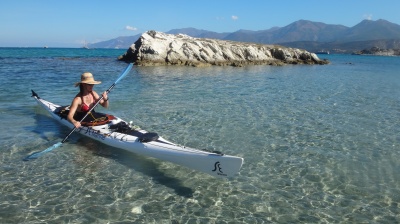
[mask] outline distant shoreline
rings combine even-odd
[[[374,47],[370,49],[365,49],[361,51],[354,52],[351,54],[356,55],[366,55],[383,56],[400,56],[400,49],[380,49],[376,47]]]

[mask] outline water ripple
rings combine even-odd
[[[137,67],[110,93],[111,105],[107,111],[183,145],[221,151],[225,153],[244,157],[245,162],[239,175],[228,180],[218,179],[173,164],[126,152],[74,135],[61,147],[34,161],[23,162],[22,157],[45,148],[64,137],[69,131],[50,119],[30,98],[30,89],[34,89],[44,98],[66,106],[77,91],[73,86],[83,71],[91,71],[103,83],[95,87],[98,91],[108,88],[125,65],[101,54],[88,56],[84,53],[59,50],[56,57],[35,52],[30,58],[26,52],[11,58],[0,52],[1,62],[0,66],[1,96],[0,112],[5,128],[0,133],[2,146],[0,156],[0,223],[102,223],[111,222],[142,223],[186,223],[191,222],[216,223],[400,223],[400,184],[399,141],[399,61],[392,58],[329,55],[332,64],[324,66],[251,66],[243,68],[218,67],[202,68],[178,67]]]

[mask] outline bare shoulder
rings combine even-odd
[[[99,98],[99,96],[97,92],[96,91],[92,91],[93,96],[97,99]]]
[[[78,105],[82,103],[82,100],[79,94],[75,96],[72,102],[72,104],[77,104]]]

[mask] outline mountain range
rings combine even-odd
[[[207,38],[245,42],[250,42],[264,44],[275,44],[288,47],[304,49],[311,52],[328,51],[339,53],[351,53],[371,48],[386,49],[400,49],[400,25],[382,19],[374,21],[370,20],[364,20],[352,27],[347,27],[343,25],[335,25],[305,20],[300,20],[292,23],[284,27],[274,27],[270,29],[257,31],[245,30],[240,30],[230,33],[228,32],[222,33],[192,28],[173,29],[167,32],[169,34],[176,34],[180,33],[199,38]],[[124,48],[128,49],[142,34],[132,36],[120,37],[106,41],[90,44],[89,48]]]

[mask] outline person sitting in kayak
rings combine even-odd
[[[77,128],[81,127],[80,121],[97,101],[100,99],[99,95],[93,89],[93,85],[102,83],[100,81],[96,81],[91,73],[86,72],[81,75],[81,81],[74,84],[77,88],[78,85],[80,87],[80,91],[74,98],[71,104],[69,112],[67,117],[70,122]],[[107,91],[102,93],[103,98],[99,104],[106,108],[109,106]]]

